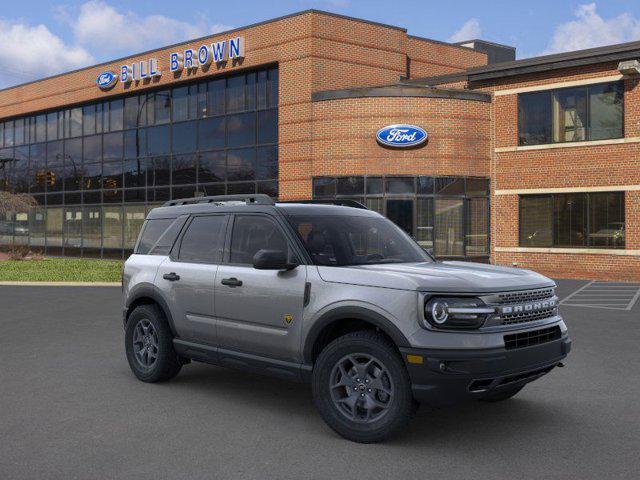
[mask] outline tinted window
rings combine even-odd
[[[609,193],[582,193],[521,196],[520,201],[520,245],[536,247],[576,247],[607,248],[625,248],[625,227],[624,192],[611,192]]]
[[[181,241],[179,256],[179,260],[185,262],[212,263],[220,263],[224,240],[224,235],[227,216],[217,215],[219,216],[205,216],[195,217],[188,227]]]
[[[328,216],[292,216],[288,218],[294,229],[298,233],[314,263],[318,265],[342,266],[389,263],[424,262],[431,260],[419,246],[390,221],[377,216]]]
[[[619,138],[623,136],[623,88],[621,82],[609,83],[552,90],[543,92],[527,93],[518,95],[518,117],[519,145],[533,145],[538,144]]]
[[[540,93],[521,94],[518,98],[519,106],[518,117],[519,139],[519,145],[525,145],[551,143],[551,92],[538,92]]]
[[[174,221],[176,219],[153,219],[151,220],[147,220],[141,233],[137,248],[135,253],[140,254],[148,254],[150,250],[156,243],[160,237]]]
[[[277,250],[287,252],[289,251],[287,241],[279,227],[272,221],[265,217],[259,216],[237,216],[234,223],[231,244],[230,263],[247,264],[252,264],[254,255],[261,249]]]
[[[594,140],[612,138],[618,138],[623,136],[623,92],[622,83],[616,83],[591,86],[589,90],[590,110],[590,139]]]

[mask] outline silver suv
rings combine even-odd
[[[191,360],[253,371],[311,383],[316,407],[330,428],[350,440],[367,443],[382,440],[407,423],[421,402],[435,407],[466,399],[501,402],[517,394],[526,384],[561,366],[572,345],[559,313],[554,281],[531,271],[480,264],[436,261],[394,223],[354,202],[339,206],[313,202],[275,203],[265,195],[196,198],[171,201],[149,213],[132,256],[125,263],[123,278],[125,343],[128,362],[134,374],[145,383],[171,379]]]

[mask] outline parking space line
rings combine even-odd
[[[613,282],[609,283],[600,281],[591,281],[581,287],[559,302],[560,304],[566,306],[590,308],[598,308],[630,311],[640,299],[640,284],[632,284],[617,282]]]
[[[626,309],[628,311],[630,311],[637,302],[640,297],[640,287]]]
[[[577,290],[560,301],[560,304],[562,304],[567,301],[571,298],[576,295],[595,282],[596,281],[592,281],[584,285]]]

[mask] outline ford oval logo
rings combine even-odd
[[[105,90],[110,88],[116,83],[118,78],[117,75],[110,71],[106,71],[97,76],[96,83],[100,89]]]
[[[387,126],[379,130],[376,135],[378,142],[384,145],[397,148],[405,148],[418,146],[426,141],[428,136],[426,131],[419,127],[412,125],[397,124]]]

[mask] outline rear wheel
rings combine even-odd
[[[478,399],[481,401],[490,403],[503,401],[511,398],[520,392],[524,387],[524,385],[513,388],[507,389],[491,392],[487,395]]]
[[[367,330],[348,334],[333,341],[321,353],[314,367],[312,387],[315,404],[326,423],[341,436],[353,441],[363,443],[371,443],[383,440],[393,434],[406,425],[416,411],[417,404],[413,398],[408,373],[394,345],[382,335]]]
[[[129,316],[125,331],[125,346],[128,363],[131,369],[138,379],[151,383],[169,380],[177,375],[181,368],[181,363],[173,348],[172,334],[163,312],[156,305],[142,305],[135,308]]]

